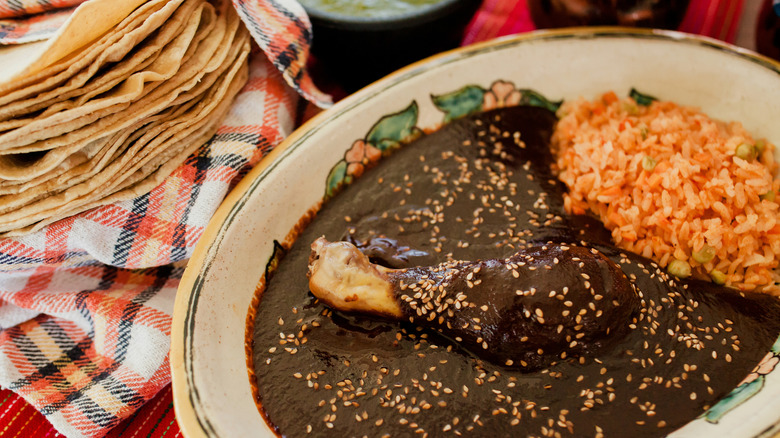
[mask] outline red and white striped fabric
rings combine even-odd
[[[75,9],[75,7],[68,8],[39,13],[29,18],[24,17],[16,18],[12,15],[7,16],[3,14],[14,14],[19,12],[18,10],[9,8],[0,10],[0,45],[7,45],[20,44],[38,41],[46,39],[61,26],[65,23]],[[3,2],[2,5],[6,5],[13,2]],[[78,0],[82,2],[85,0]]]
[[[329,98],[316,89],[304,70],[311,36],[309,21],[298,4],[291,0],[233,0],[236,7],[259,45],[250,56],[250,77],[214,138],[186,160],[173,174],[151,192],[137,198],[88,211],[52,224],[35,234],[0,241],[0,387],[11,389],[40,411],[64,436],[104,436],[111,428],[136,411],[170,381],[169,363],[170,327],[175,293],[185,263],[217,207],[234,183],[294,129],[299,92],[324,106]],[[21,15],[20,8],[39,13],[53,6],[71,6],[79,0],[62,1],[40,0],[0,0],[0,14]],[[13,44],[25,40],[24,28],[41,15],[8,18],[16,24]]]

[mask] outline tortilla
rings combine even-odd
[[[69,156],[56,168],[38,177],[26,181],[6,180],[0,180],[0,195],[18,194],[34,188],[45,193],[53,194],[85,180],[96,172],[104,168],[109,163],[120,158],[128,146],[122,143],[126,141],[131,143],[150,129],[167,119],[177,116],[195,104],[197,100],[189,100],[145,119],[115,134],[105,147],[93,157],[89,158],[84,154],[77,152]],[[6,200],[0,196],[0,205]],[[46,187],[35,188],[45,183]]]
[[[229,109],[230,101],[224,101],[220,106],[219,112],[215,112],[214,116],[209,122],[193,132],[189,133],[186,139],[181,140],[176,144],[171,145],[170,152],[164,155],[160,155],[144,169],[141,170],[107,192],[84,197],[78,199],[67,206],[56,211],[47,212],[47,217],[37,222],[26,218],[17,222],[0,226],[0,237],[10,237],[22,235],[39,230],[45,226],[62,219],[94,208],[125,200],[132,199],[148,192],[157,186],[192,154],[212,137],[219,126],[220,120]],[[23,223],[31,223],[24,227]],[[1,233],[7,229],[12,231]],[[245,64],[242,69],[247,70]],[[235,89],[240,90],[240,86]]]
[[[51,195],[56,194],[87,180],[102,170],[111,163],[119,162],[131,144],[144,134],[146,130],[158,125],[171,118],[176,117],[194,105],[197,101],[189,101],[184,104],[166,110],[115,134],[94,156],[90,157],[85,154],[78,152],[70,156],[54,170],[32,180],[16,184],[8,184],[15,181],[5,181],[7,185],[0,185],[0,214]]]
[[[143,71],[132,74],[103,97],[91,100],[75,107],[47,116],[34,118],[26,125],[4,134],[0,134],[0,145],[6,148],[19,142],[25,142],[30,143],[43,138],[48,138],[66,133],[90,123],[106,115],[106,109],[112,109],[118,111],[124,109],[121,104],[135,101],[151,91],[152,87],[145,87],[147,82],[161,82],[170,79],[178,70],[197,30],[202,7],[193,12],[194,18],[183,32],[168,45],[162,48],[158,57]]]
[[[0,120],[19,117],[49,107],[55,103],[70,99],[78,96],[77,105],[110,89],[123,80],[129,75],[145,68],[156,59],[160,52],[160,48],[170,43],[184,28],[188,23],[189,16],[200,1],[189,0],[180,6],[171,18],[166,21],[163,26],[150,36],[148,41],[144,41],[143,45],[136,47],[129,53],[127,58],[123,59],[104,74],[96,75],[91,70],[87,69],[80,71],[61,86],[48,91],[39,93],[29,98],[16,100],[0,107]]]
[[[79,6],[54,37],[32,48],[28,47],[24,50],[12,50],[0,52],[0,64],[6,66],[0,73],[0,84],[9,82],[24,74],[28,75],[40,71],[91,42],[105,33],[124,19],[134,10],[143,4],[145,0],[125,0],[118,2],[111,0],[92,0]],[[11,49],[18,49],[22,48],[17,46]]]
[[[248,38],[243,38],[240,52],[232,64],[232,68],[224,73],[216,85],[208,89],[208,93],[187,111],[177,117],[159,124],[136,140],[119,160],[114,161],[86,181],[60,193],[0,214],[0,233],[33,223],[42,218],[73,214],[69,213],[90,202],[94,203],[120,189],[124,189],[148,178],[150,174],[163,175],[155,169],[170,167],[171,158],[184,154],[182,160],[191,153],[192,148],[203,146],[201,141],[193,141],[192,137],[206,127],[211,127],[215,130],[226,110],[246,80],[246,60],[249,51]],[[13,202],[13,196],[4,198],[4,202]],[[34,198],[36,194],[32,193],[23,196]]]
[[[19,76],[6,82],[0,81],[0,105],[28,96],[37,94],[65,81],[87,66],[93,74],[106,63],[119,61],[132,47],[135,38],[142,37],[151,33],[163,22],[168,18],[182,0],[150,0],[135,11],[112,30],[104,35],[97,41],[79,50],[75,48],[58,62],[34,73],[30,70],[23,76]],[[136,3],[140,0],[132,0],[127,3]],[[18,49],[24,49],[27,45],[21,45]],[[85,22],[77,25],[87,25]]]
[[[193,87],[204,74],[204,68],[220,42],[222,35],[220,23],[208,18],[209,22],[203,30],[205,34],[210,28],[214,33],[207,35],[198,46],[191,45],[188,49],[189,59],[176,75],[163,83],[154,83],[150,86],[151,92],[134,102],[122,103],[90,113],[67,124],[55,126],[49,129],[66,132],[62,135],[44,139],[12,149],[7,148],[35,137],[35,133],[14,140],[0,143],[0,154],[49,151],[36,159],[24,161],[17,158],[11,160],[5,155],[0,155],[0,178],[17,180],[34,178],[55,168],[70,155],[96,139],[108,136],[164,109],[181,93]],[[210,11],[210,6],[203,11]]]
[[[0,81],[0,236],[7,237],[32,232],[60,219],[102,205],[138,196],[154,188],[215,133],[232,102],[248,78],[248,59],[251,38],[230,3],[224,0],[149,0],[89,42],[45,65],[28,69],[12,83]]]

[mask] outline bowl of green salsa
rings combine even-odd
[[[441,0],[301,0],[301,3],[306,7],[335,14],[356,17],[378,18],[404,14],[412,12],[433,4],[441,3]]]
[[[299,0],[309,16],[313,27],[312,51],[329,77],[345,87],[346,91],[354,91],[405,65],[439,52],[458,46],[467,25],[481,4],[481,0]]]

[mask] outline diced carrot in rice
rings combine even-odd
[[[620,100],[619,99],[617,95],[614,91],[610,91],[605,93],[602,95],[602,101],[606,104],[611,105],[616,103]]]
[[[563,205],[570,213],[583,214],[589,211],[601,218],[620,247],[650,257],[664,267],[675,257],[691,263],[695,277],[708,280],[710,271],[717,269],[727,275],[726,285],[743,290],[757,290],[779,295],[777,268],[780,260],[780,205],[773,200],[762,199],[763,194],[780,191],[780,182],[773,177],[777,169],[774,157],[774,146],[768,143],[758,159],[744,160],[735,156],[736,147],[742,143],[754,144],[753,138],[738,121],[726,123],[711,119],[697,109],[680,106],[671,102],[655,102],[647,107],[638,105],[630,99],[620,100],[614,92],[607,92],[591,103],[583,99],[565,103],[553,139],[559,177],[570,188]],[[703,265],[695,261],[691,254],[706,243],[716,251],[715,257]],[[656,161],[655,168],[648,172],[642,167],[642,159],[648,155]]]

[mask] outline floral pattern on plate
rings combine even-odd
[[[339,162],[331,170],[327,178],[325,199],[331,198],[342,186],[350,183],[367,169],[373,167],[382,156],[388,155],[402,144],[410,142],[422,135],[422,130],[417,126],[419,111],[417,103],[413,100],[406,108],[398,112],[386,115],[375,123],[364,138],[355,140]]]
[[[419,108],[416,101],[412,101],[405,109],[383,116],[374,124],[365,137],[354,141],[343,157],[330,171],[327,179],[325,199],[329,199],[338,192],[341,187],[347,185],[377,163],[383,156],[387,156],[400,146],[417,138],[423,134],[423,130],[417,126],[419,115]],[[486,89],[476,85],[468,85],[449,93],[431,96],[434,105],[445,114],[443,123],[475,113],[508,106],[523,105],[541,106],[555,112],[563,101],[551,101],[534,90],[517,88],[512,81],[496,80]]]
[[[723,416],[755,395],[763,388],[765,384],[766,376],[774,370],[780,362],[780,337],[778,337],[771,349],[749,375],[730,393],[702,415],[705,420],[716,425]]]
[[[433,103],[440,110],[445,113],[444,123],[464,116],[482,111],[517,105],[527,105],[543,107],[555,112],[561,105],[563,101],[551,101],[537,91],[530,89],[518,89],[513,82],[504,80],[496,80],[486,89],[476,85],[468,85],[449,93],[432,96]]]

